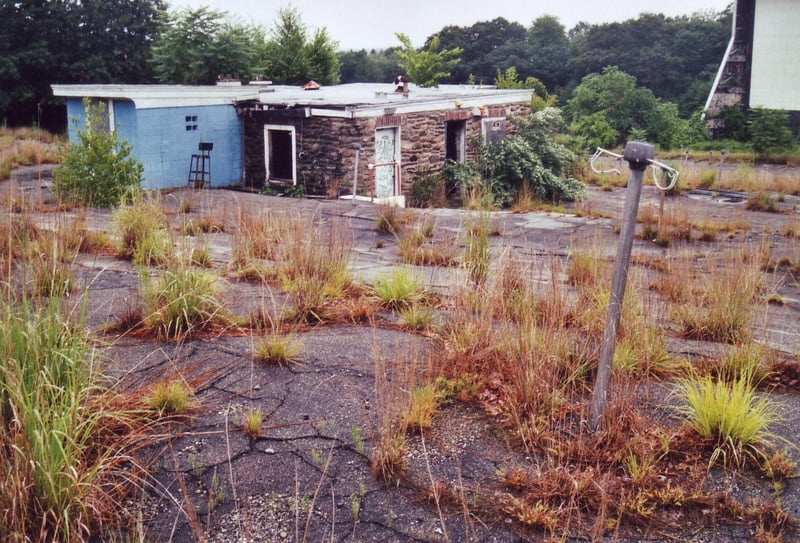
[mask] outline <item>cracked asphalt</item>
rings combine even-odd
[[[148,541],[193,542],[368,541],[403,542],[474,541],[497,542],[539,541],[539,535],[522,535],[505,519],[481,519],[481,513],[447,505],[440,513],[425,491],[433,478],[468,491],[479,487],[489,500],[504,466],[526,462],[524,455],[510,446],[487,415],[475,406],[458,404],[439,410],[430,433],[408,440],[409,476],[402,485],[388,487],[371,475],[369,457],[389,386],[380,385],[404,378],[408,366],[437,354],[434,343],[425,336],[399,331],[387,316],[370,325],[335,324],[306,328],[296,334],[302,346],[299,363],[288,367],[266,366],[253,361],[254,338],[223,335],[195,338],[178,344],[122,335],[101,348],[103,372],[134,391],[159,380],[180,376],[194,388],[197,404],[187,425],[178,427],[170,446],[158,446],[148,451],[156,459],[153,485],[128,504],[143,511],[142,522]],[[399,262],[397,243],[375,231],[376,208],[370,204],[274,198],[222,190],[191,191],[198,215],[212,210],[231,216],[238,207],[284,209],[346,221],[353,231],[354,247],[351,266],[357,278],[369,283]],[[565,258],[577,243],[600,244],[612,259],[616,248],[615,219],[548,213],[513,214],[497,211],[492,219],[500,234],[492,243],[514,252],[519,259]],[[93,330],[116,320],[138,302],[138,277],[130,264],[112,257],[81,254],[74,269],[80,284],[88,288],[87,323]],[[792,356],[800,352],[800,289],[784,282],[779,292],[789,303],[773,309],[758,337]],[[228,280],[224,302],[236,315],[245,316],[265,307],[277,312],[287,301],[267,286]],[[436,231],[458,243],[471,214],[458,210],[418,211],[434,222]],[[445,295],[466,279],[458,268],[417,268],[429,287]],[[741,206],[684,196],[676,204],[710,217],[743,213]],[[747,541],[751,535],[737,528],[710,526],[693,533],[694,541]],[[624,196],[623,188],[607,193],[591,188],[589,200],[594,209],[618,215]],[[222,233],[206,236],[216,268],[223,268],[230,255],[231,235]],[[259,407],[264,419],[259,438],[250,440],[239,427],[244,412]],[[754,231],[764,234],[796,216],[753,213]],[[668,541],[676,536],[651,533],[608,536],[609,541]],[[800,514],[797,483],[789,480],[784,500],[794,514]],[[108,229],[109,211],[89,211],[90,228]],[[676,340],[670,346],[676,352],[703,351],[707,346]],[[662,249],[637,241],[638,254],[663,255]],[[800,405],[797,395],[789,392],[782,400],[790,413]],[[186,190],[165,196],[164,205],[177,207]],[[642,204],[657,202],[655,189],[645,187]],[[775,248],[793,257],[798,248],[796,243]],[[387,241],[379,250],[378,238]]]

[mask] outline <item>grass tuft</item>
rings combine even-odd
[[[301,351],[301,345],[293,335],[288,335],[282,336],[274,334],[257,342],[254,348],[254,358],[258,361],[266,364],[282,366],[287,366],[299,361],[299,355]]]
[[[113,211],[112,222],[113,227],[119,239],[118,254],[125,258],[133,258],[139,250],[140,263],[147,259],[148,252],[146,248],[140,249],[141,245],[147,243],[152,247],[156,244],[156,240],[162,239],[167,220],[158,198],[149,196],[141,191],[133,191],[127,195],[126,200]]]
[[[258,438],[260,433],[261,427],[263,420],[263,415],[260,407],[250,409],[243,415],[243,419],[241,423],[241,426],[244,432],[250,439],[254,440]]]
[[[406,442],[404,433],[387,431],[382,430],[380,434],[378,442],[373,450],[371,457],[371,469],[374,477],[382,481],[387,484],[392,484],[399,485],[400,481],[405,477],[408,467],[405,455]]]
[[[713,465],[720,460],[726,465],[740,465],[748,458],[761,458],[763,449],[774,441],[774,436],[768,430],[769,426],[780,419],[775,407],[768,398],[757,395],[753,382],[753,376],[746,372],[732,382],[716,381],[709,377],[697,377],[684,380],[679,386],[678,397],[680,399],[679,412],[688,426],[702,438],[708,440],[712,448],[709,465]]]
[[[216,324],[228,324],[229,320],[225,314],[223,305],[219,298],[218,277],[213,273],[183,265],[179,265],[163,272],[154,280],[144,273],[140,274],[142,285],[142,297],[145,316],[144,320],[145,328],[163,338],[181,339],[194,332],[209,329]]]
[[[153,385],[144,399],[145,405],[160,416],[181,415],[186,414],[193,405],[193,390],[181,379],[168,382],[162,381]]]
[[[392,309],[408,309],[421,301],[424,296],[424,290],[421,280],[412,271],[407,268],[394,268],[389,276],[382,276],[377,279],[373,287],[374,293],[380,300],[385,307]]]

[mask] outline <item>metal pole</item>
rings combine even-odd
[[[358,177],[358,171],[359,159],[360,151],[362,147],[360,143],[355,144],[355,155],[354,176],[353,181],[352,202],[355,206],[356,202],[357,185]]]
[[[595,384],[590,415],[590,424],[593,430],[599,430],[604,414],[611,373],[616,340],[620,320],[635,229],[643,176],[650,160],[654,159],[654,149],[652,145],[640,142],[629,142],[626,146],[623,158],[629,162],[630,173],[625,200],[619,244],[609,304]]]

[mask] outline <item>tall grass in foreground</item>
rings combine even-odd
[[[4,354],[0,375],[0,422],[3,438],[0,448],[0,531],[4,541],[52,541],[73,542],[88,541],[92,533],[98,533],[124,518],[125,510],[117,503],[125,489],[136,480],[135,470],[129,464],[127,474],[121,474],[121,464],[130,459],[122,453],[126,423],[131,413],[110,404],[113,397],[96,387],[92,355],[88,343],[81,333],[82,321],[72,322],[62,311],[62,299],[54,297],[41,303],[28,299],[16,304],[5,299],[0,302],[0,347]]]

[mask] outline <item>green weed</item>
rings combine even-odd
[[[709,377],[697,377],[684,380],[679,385],[678,399],[680,399],[679,412],[690,428],[713,445],[709,463],[713,465],[720,460],[726,465],[730,464],[739,465],[748,457],[759,458],[762,454],[764,447],[772,443],[774,436],[768,430],[769,426],[780,419],[775,407],[768,398],[757,394],[753,382],[753,376],[746,372],[732,382],[716,381]]]
[[[421,281],[410,269],[399,267],[401,268],[394,268],[389,276],[382,276],[377,279],[373,287],[374,293],[381,301],[384,306],[393,309],[406,309],[416,304],[422,300],[424,296],[424,289]]]

